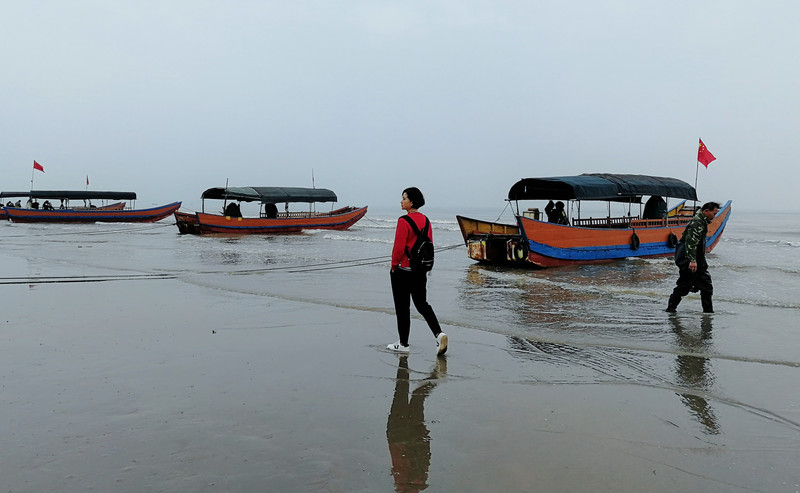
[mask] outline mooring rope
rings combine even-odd
[[[22,235],[4,235],[3,238],[15,238],[61,236],[77,235],[86,236],[93,235],[114,234],[127,232],[131,232],[153,230],[165,227],[171,227],[175,225],[175,223],[158,224],[153,223],[149,223],[145,226],[133,227],[109,230],[89,231],[67,231],[55,233],[53,232],[31,233]],[[70,223],[61,223],[65,225]]]
[[[120,275],[98,276],[54,276],[16,277],[0,278],[0,285],[29,284],[46,284],[69,283],[98,282],[130,280],[172,279],[176,278],[177,274],[161,274],[153,273],[151,274],[132,274]]]
[[[223,270],[196,272],[195,274],[202,275],[224,274],[231,275],[251,275],[279,271],[285,271],[289,273],[296,273],[349,268],[358,267],[390,262],[390,257],[385,255],[381,256],[333,261],[311,264],[281,266],[233,271]],[[181,276],[177,273],[145,273],[141,274],[128,274],[99,276],[25,276],[0,278],[0,285],[29,284],[47,284],[118,281],[175,279]],[[463,245],[459,243],[438,248],[434,252],[439,253],[457,248]]]

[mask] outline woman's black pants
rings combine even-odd
[[[398,269],[390,273],[392,290],[396,314],[399,339],[401,344],[408,345],[411,321],[410,316],[410,303],[412,299],[416,309],[424,318],[435,338],[442,331],[432,307],[428,303],[426,299],[426,288],[427,278],[426,274],[415,273],[410,270]]]

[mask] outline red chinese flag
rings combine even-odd
[[[699,145],[697,161],[704,165],[707,168],[710,163],[716,159],[710,151],[706,147],[702,141],[702,139],[699,139]]]
[[[86,184],[88,187],[89,183],[89,179],[87,174],[86,179]]]
[[[40,170],[38,171],[44,172],[44,170],[43,166],[36,161],[34,159],[33,168],[36,170]]]

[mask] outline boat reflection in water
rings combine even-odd
[[[442,357],[437,358],[436,365],[429,375],[417,388],[410,392],[410,380],[407,355],[400,355],[398,365],[394,395],[387,423],[387,440],[392,462],[392,474],[397,492],[418,492],[426,489],[431,456],[429,431],[425,424],[424,411],[424,402],[436,385],[439,378],[446,374],[446,359]]]

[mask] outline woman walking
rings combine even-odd
[[[412,300],[417,311],[423,316],[436,340],[437,354],[442,355],[447,351],[448,337],[441,329],[433,309],[426,300],[426,289],[427,277],[425,272],[416,272],[411,270],[409,253],[418,238],[408,219],[413,221],[420,233],[427,229],[429,238],[432,242],[432,230],[428,218],[417,210],[426,203],[422,193],[416,186],[403,190],[400,206],[408,214],[398,219],[392,253],[390,277],[397,320],[399,340],[387,346],[389,350],[404,353],[409,352],[410,316],[410,304]]]

